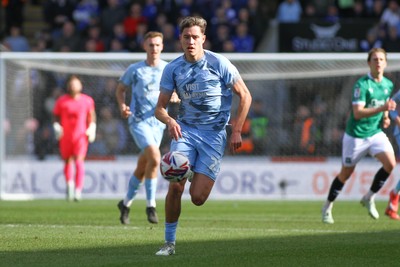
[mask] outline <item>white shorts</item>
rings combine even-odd
[[[356,165],[362,158],[368,154],[374,157],[376,155],[382,152],[389,152],[394,154],[393,146],[391,144],[388,138],[384,132],[380,132],[368,138],[356,138],[349,135],[345,133],[343,137],[342,148],[342,162],[344,166],[351,167]]]

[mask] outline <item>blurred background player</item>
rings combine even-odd
[[[73,200],[77,201],[81,200],[85,172],[84,165],[84,161],[88,148],[88,142],[94,142],[96,135],[96,120],[94,100],[89,96],[82,93],[83,86],[80,78],[76,75],[71,75],[66,82],[67,93],[59,97],[56,102],[53,110],[54,118],[53,126],[57,140],[59,140],[59,147],[61,156],[65,163],[64,168],[64,172],[67,188],[67,200],[71,201]],[[73,179],[74,169],[75,164],[75,182]]]
[[[376,193],[380,190],[392,171],[396,163],[394,151],[392,146],[387,136],[382,130],[390,125],[389,111],[396,109],[396,103],[390,98],[393,88],[393,83],[388,78],[384,77],[384,71],[387,65],[387,55],[385,50],[380,48],[374,48],[369,51],[367,60],[370,70],[368,74],[360,78],[354,86],[352,97],[352,108],[349,120],[347,122],[346,130],[342,142],[342,167],[339,174],[333,181],[330,188],[326,202],[322,209],[322,222],[330,224],[334,223],[332,212],[333,202],[339,194],[345,183],[351,176],[357,163],[368,154],[376,158],[382,163],[382,167],[376,173],[369,191],[361,198],[361,204],[368,209],[369,215],[374,219],[379,219],[379,214],[376,208],[374,200]]]
[[[398,212],[398,207],[400,188],[400,180],[399,180],[394,188],[390,191],[389,198],[389,202],[385,211],[385,214],[391,218],[392,219],[396,220],[400,220],[400,217],[397,212]],[[397,107],[396,109],[389,112],[389,115],[391,119],[395,122],[395,124],[393,128],[393,135],[396,141],[398,150],[399,152],[398,157],[400,154],[400,117],[398,111],[397,111],[400,106],[400,91],[397,92],[397,93],[393,95],[392,99],[396,102]]]
[[[143,47],[146,53],[146,60],[130,65],[120,79],[116,91],[116,96],[122,118],[128,119],[129,130],[135,142],[141,151],[138,159],[137,166],[130,179],[127,193],[124,199],[117,204],[120,211],[120,220],[122,224],[129,224],[129,217],[130,207],[140,187],[144,180],[146,192],[147,205],[146,210],[147,218],[150,223],[158,223],[158,217],[156,211],[156,202],[155,198],[157,186],[157,179],[159,166],[161,157],[159,148],[163,135],[165,125],[159,121],[154,116],[154,110],[158,99],[160,79],[167,62],[159,58],[163,49],[163,34],[159,32],[149,32],[144,36]],[[125,104],[125,100],[126,92],[130,87],[132,91],[130,106]]]
[[[211,192],[218,175],[227,140],[226,126],[230,118],[233,94],[234,92],[239,98],[235,123],[232,127],[229,146],[232,153],[242,146],[242,129],[251,104],[251,96],[236,67],[226,58],[208,50],[203,49],[203,45],[206,40],[205,34],[207,23],[202,17],[185,17],[180,24],[180,43],[185,54],[172,61],[165,67],[160,84],[160,94],[155,112],[157,119],[167,125],[168,132],[172,139],[171,144],[171,151],[178,151],[187,156],[191,164],[194,174],[192,178],[188,178],[191,182],[190,189],[191,201],[197,206],[203,205]],[[175,254],[176,231],[181,210],[181,199],[187,178],[179,182],[170,182],[166,198],[165,211],[165,243],[155,255],[166,256]],[[166,109],[175,89],[181,101],[177,119],[171,118]]]

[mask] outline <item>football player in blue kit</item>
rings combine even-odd
[[[189,191],[191,196],[191,200],[195,205],[200,206],[204,204],[208,198],[220,170],[220,166],[227,142],[227,134],[226,129],[230,116],[233,94],[237,95],[239,99],[235,120],[228,145],[232,153],[242,145],[241,131],[251,104],[252,98],[248,89],[235,66],[226,57],[202,48],[206,38],[205,34],[207,23],[202,17],[185,17],[179,25],[180,33],[180,41],[184,54],[172,61],[165,67],[160,84],[160,94],[155,112],[155,117],[165,124],[172,139],[170,151],[178,151],[188,156],[194,175],[189,179],[191,183]],[[166,256],[175,254],[176,231],[181,210],[181,199],[187,178],[180,182],[170,182],[165,205],[165,243],[156,254]],[[180,99],[179,111],[176,120],[167,113],[167,106],[175,89]]]

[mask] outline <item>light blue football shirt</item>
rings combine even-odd
[[[175,89],[181,101],[177,119],[180,122],[202,130],[220,130],[224,128],[229,120],[232,101],[232,92],[231,87],[240,77],[238,70],[226,57],[204,49],[204,54],[203,58],[194,63],[186,61],[183,55],[172,61],[165,67],[163,74],[161,78],[160,87],[162,92],[171,93]]]
[[[154,67],[150,66],[144,61],[138,62],[130,65],[122,76],[120,77],[119,82],[132,89],[132,93],[130,107],[133,116],[136,122],[142,121],[150,117],[154,116],[154,110],[157,103],[160,91],[160,80],[163,71],[168,62],[161,60],[158,65]]]
[[[391,111],[389,111],[389,115],[392,120],[395,120],[398,115],[398,111],[397,110],[399,110],[400,102],[400,91],[398,91],[398,92],[394,94],[392,98],[396,103],[397,107],[396,110]],[[398,127],[396,123],[394,123],[394,136],[400,135],[400,130],[399,125]]]

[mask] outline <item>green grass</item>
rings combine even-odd
[[[70,203],[60,200],[38,200],[34,201],[0,201],[0,266],[10,267],[27,266],[31,267],[40,266],[74,267],[109,266],[248,266],[397,266],[400,246],[400,222],[388,219],[383,213],[386,203],[376,202],[382,218],[374,220],[369,217],[365,208],[355,201],[336,201],[334,212],[335,225],[321,224],[320,211],[323,202],[300,201],[219,201],[209,200],[203,207],[196,207],[188,201],[184,201],[177,234],[176,254],[167,258],[153,255],[164,241],[164,219],[163,202],[158,200],[158,211],[161,222],[157,225],[152,225],[147,222],[145,212],[145,201],[135,201],[131,210],[131,224],[127,226],[120,225],[118,218],[117,200],[85,200],[80,203]]]

